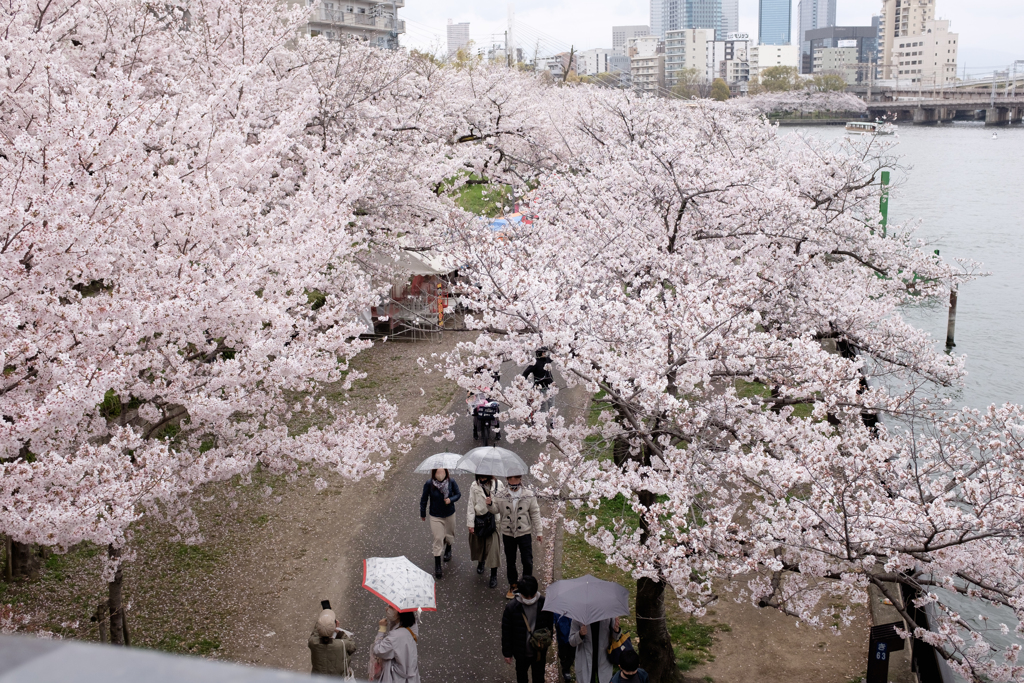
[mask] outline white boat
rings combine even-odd
[[[897,127],[893,124],[885,122],[852,121],[846,124],[846,129],[847,133],[861,135],[861,134],[876,135],[894,135]]]

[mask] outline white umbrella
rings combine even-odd
[[[421,473],[427,473],[433,470],[441,468],[445,469],[449,471],[456,469],[458,463],[463,456],[456,453],[445,452],[438,453],[428,457],[417,466],[414,472]]]
[[[522,476],[528,473],[528,466],[518,455],[511,451],[500,447],[479,447],[471,450],[457,463],[456,468],[475,474],[500,477],[517,476]]]
[[[434,577],[414,564],[404,556],[388,558],[368,558],[364,560],[364,570],[363,587],[379,597],[400,612],[408,612],[417,610],[436,611],[436,598]]]

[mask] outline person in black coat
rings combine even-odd
[[[442,566],[442,552],[444,562],[451,561],[455,529],[455,503],[462,497],[457,483],[452,479],[446,469],[440,468],[432,471],[431,479],[424,484],[420,504],[420,517],[425,522],[428,517],[427,507],[429,502],[429,518],[433,541],[432,551],[435,558],[435,576],[440,579],[443,575]]]
[[[532,377],[533,386],[541,392],[542,399],[539,411],[547,413],[551,411],[552,401],[550,397],[550,388],[553,382],[553,375],[550,369],[552,361],[547,347],[542,347],[536,351],[536,358],[534,363],[526,368],[521,375],[528,380]]]
[[[543,683],[547,656],[547,649],[538,652],[530,643],[531,634],[540,629],[548,629],[548,634],[553,632],[553,615],[549,612],[544,611],[544,596],[539,594],[537,580],[531,576],[523,576],[518,583],[519,591],[514,599],[507,604],[502,617],[502,653],[507,664],[515,664],[517,683],[529,683],[529,672],[532,672],[532,683]]]

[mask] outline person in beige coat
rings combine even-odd
[[[356,649],[353,634],[340,628],[334,612],[329,609],[324,609],[321,614],[308,640],[308,646],[311,652],[312,673],[337,676],[351,676],[350,658]]]
[[[499,533],[500,525],[500,511],[496,499],[504,488],[500,481],[490,475],[478,475],[470,487],[469,500],[467,507],[467,524],[469,532],[469,543],[472,560],[477,562],[477,573],[481,575],[486,567],[490,569],[489,588],[495,588],[497,584],[497,572],[500,565],[500,552],[501,538]],[[476,522],[478,517],[483,517],[490,514],[494,515],[494,531],[482,539],[476,533]]]
[[[496,498],[501,517],[499,526],[503,539],[509,588],[506,599],[514,599],[519,578],[516,563],[517,551],[521,557],[524,575],[533,575],[533,554],[532,539],[535,532],[539,543],[543,541],[540,509],[535,493],[522,485],[522,477],[506,477],[508,487],[499,492]]]

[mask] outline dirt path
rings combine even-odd
[[[247,621],[246,629],[263,637],[241,639],[224,653],[229,658],[274,667],[302,670],[308,667],[308,651],[305,644],[322,598],[330,600],[345,628],[355,632],[359,650],[355,658],[357,675],[366,671],[368,649],[385,605],[361,586],[362,560],[366,557],[404,555],[428,572],[433,570],[429,527],[419,519],[419,500],[425,476],[412,471],[423,458],[440,451],[466,452],[475,446],[463,403],[457,396],[448,410],[458,415],[454,441],[439,444],[428,438],[398,463],[384,482],[345,486],[344,492],[287,502],[277,521],[284,528],[299,530],[284,540],[279,559],[254,570],[254,580],[248,590],[263,593],[266,598]],[[456,476],[465,498],[456,504],[456,540],[453,560],[445,566],[445,576],[437,584],[438,611],[422,616],[419,646],[421,676],[424,681],[458,681],[505,682],[514,680],[514,671],[503,663],[500,652],[500,621],[507,585],[503,566],[499,571],[498,589],[487,588],[487,574],[478,575],[468,555],[465,525],[465,507],[471,476]],[[535,543],[535,574],[550,576],[550,568],[540,567],[545,557],[550,562],[551,539],[546,537],[543,544]],[[555,402],[561,409],[580,410],[585,396],[579,391],[560,393]],[[505,444],[532,465],[540,448],[538,443]],[[504,372],[506,376],[518,371],[511,365]],[[304,501],[304,510],[294,507]]]

